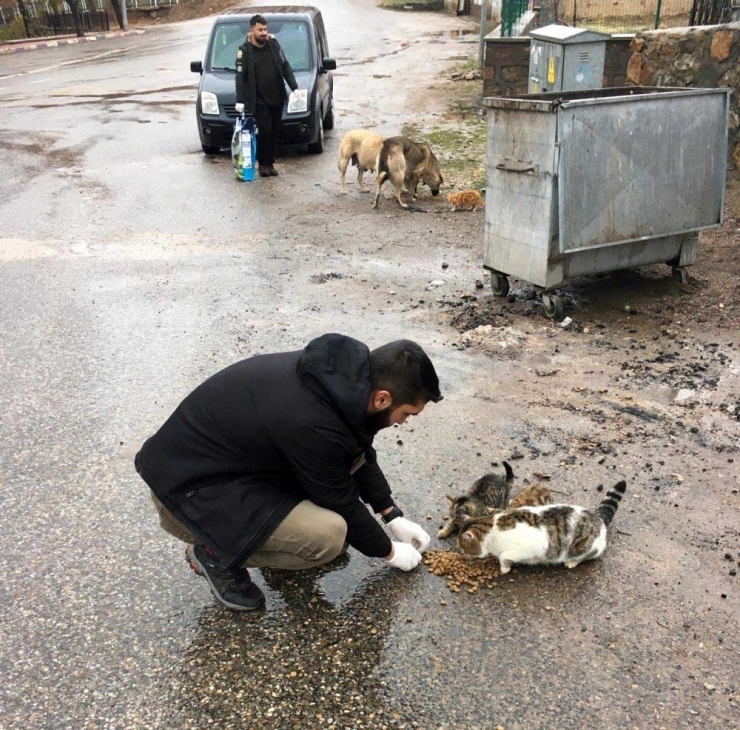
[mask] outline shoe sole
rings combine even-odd
[[[205,578],[213,595],[219,603],[232,610],[241,611],[251,611],[258,610],[264,606],[266,601],[263,595],[262,600],[257,606],[252,607],[248,607],[231,603],[224,599],[215,588],[210,579],[207,572],[193,552],[192,545],[186,549],[186,559],[192,570],[199,576]]]

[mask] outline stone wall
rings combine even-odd
[[[740,169],[740,44],[740,22],[718,26],[708,26],[644,32],[635,37],[630,46],[631,54],[626,68],[627,85],[707,88],[732,87],[729,127],[729,165],[736,170]]]
[[[484,96],[508,96],[526,94],[528,85],[530,42],[529,37],[501,38],[486,36],[484,68]],[[614,36],[607,42],[604,75],[604,87],[623,87],[626,82],[626,70],[630,52],[630,43],[633,37],[629,36]]]

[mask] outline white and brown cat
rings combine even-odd
[[[582,562],[599,558],[607,547],[607,528],[612,520],[626,489],[626,481],[620,481],[608,492],[606,497],[594,511],[576,505],[558,504],[502,510],[488,509],[490,516],[469,521],[464,527],[458,539],[459,546],[464,553],[477,558],[496,557],[499,561],[502,574],[508,573],[515,563],[535,565],[562,564],[572,569]]]

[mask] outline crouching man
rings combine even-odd
[[[407,519],[395,504],[388,483],[377,462],[372,443],[377,432],[421,413],[427,403],[442,401],[437,374],[429,358],[419,345],[409,340],[394,341],[371,351],[362,342],[337,334],[326,334],[310,342],[304,350],[256,356],[236,363],[213,375],[188,395],[158,431],[145,442],[135,459],[136,469],[150,488],[163,530],[187,543],[186,556],[193,570],[207,580],[216,599],[233,610],[255,610],[265,603],[264,593],[251,580],[247,568],[260,567],[299,570],[327,563],[351,546],[368,556],[382,559],[405,572],[416,567],[431,538],[419,525]],[[389,537],[365,504],[381,517],[394,539]]]

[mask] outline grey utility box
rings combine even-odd
[[[531,44],[528,90],[530,94],[547,92],[574,91],[597,88],[602,88],[606,49],[606,41],[610,36],[602,33],[560,25],[550,25],[530,32]]]
[[[494,294],[508,294],[508,274],[526,280],[548,293],[570,278],[662,262],[669,264],[682,282],[688,278],[685,267],[695,263],[699,230],[720,226],[723,219],[730,89],[701,89],[634,87],[484,99],[487,110],[487,188],[484,237],[484,267],[491,271]],[[546,314],[553,318],[563,311],[558,297],[543,294]]]

